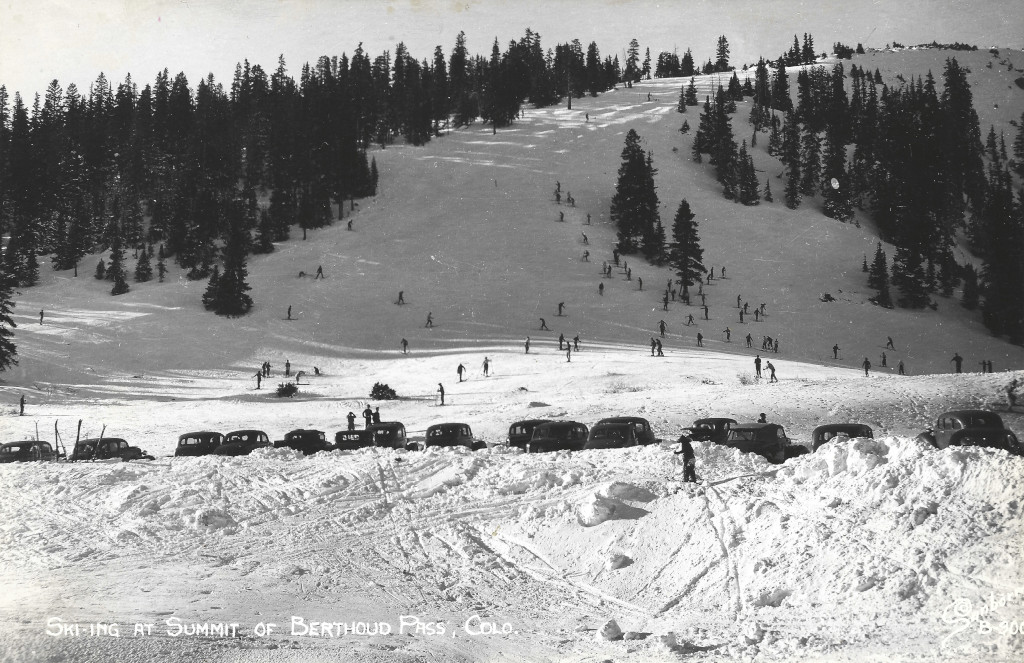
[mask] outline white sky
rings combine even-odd
[[[1024,15],[1019,0],[973,0],[966,2],[927,0],[851,0],[846,2],[790,0],[691,0],[683,1],[621,0],[125,0],[0,0],[0,82],[12,93],[20,90],[27,103],[55,77],[64,87],[74,81],[84,93],[101,70],[115,83],[129,73],[141,84],[152,82],[158,70],[184,71],[193,85],[210,71],[222,82],[229,81],[236,63],[246,58],[272,72],[279,54],[284,53],[290,73],[297,74],[303,62],[325,55],[352,54],[360,40],[373,56],[403,40],[417,59],[430,58],[436,44],[449,56],[458,31],[465,30],[470,52],[488,54],[496,36],[504,49],[509,40],[521,38],[527,26],[540,33],[545,49],[577,37],[585,45],[595,40],[603,55],[621,53],[633,36],[656,57],[659,51],[691,48],[698,63],[712,57],[720,33],[729,39],[734,65],[756,60],[759,55],[774,57],[789,47],[793,34],[812,33],[819,53],[837,40],[851,45],[882,46],[893,40],[908,44],[937,40],[1020,48],[1024,39]]]

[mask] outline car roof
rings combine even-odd
[[[10,446],[29,444],[33,444],[38,442],[42,442],[44,441],[30,440],[20,440],[22,441],[17,441],[5,443],[4,442],[1,446],[5,447]]]
[[[384,422],[370,425],[369,429],[378,429],[387,428],[398,427],[400,426],[404,428],[404,424],[402,422],[394,421]]]
[[[724,417],[711,417],[709,418],[703,418],[695,420],[693,423],[694,426],[698,426],[702,424],[710,424],[722,422],[727,422],[736,423],[735,419]]]
[[[468,427],[470,426],[464,423],[450,422],[446,422],[432,425],[427,428],[427,431],[435,430],[443,428]]]
[[[953,410],[945,412],[939,416],[939,418],[948,417],[952,417],[969,419],[978,418],[988,418],[1003,423],[999,414],[988,410],[973,409],[971,410]]]
[[[869,425],[861,423],[831,423],[829,424],[825,424],[818,426],[814,429],[814,433],[831,430],[839,431],[866,428],[871,429]]]
[[[535,427],[535,435],[538,429],[542,432],[545,430],[567,428],[583,425],[579,422],[571,420],[559,420],[557,421],[548,421]]]
[[[249,434],[253,433],[267,435],[264,431],[256,429],[240,429],[225,434],[225,436],[233,435],[238,434]]]
[[[527,420],[523,420],[517,421],[510,425],[510,429],[513,427],[522,425],[525,426],[536,426],[545,423],[553,421],[549,419],[529,419]]]
[[[731,427],[734,430],[756,430],[770,428],[782,428],[781,424],[770,423],[744,422],[746,423],[738,423]]]
[[[325,432],[315,429],[294,429],[287,434],[299,434],[310,433],[319,434]]]
[[[82,439],[77,443],[95,443],[101,441],[126,441],[122,438],[116,437],[103,437],[101,438],[92,438]]]
[[[602,420],[593,425],[592,430],[599,429],[620,428],[625,429],[627,428],[631,430],[633,429],[633,422],[621,421],[612,421]]]
[[[215,435],[222,435],[218,432],[214,431],[197,431],[195,432],[191,432],[180,435],[178,439],[182,439],[188,437],[210,436]]]
[[[642,417],[634,416],[618,416],[614,417],[610,417],[604,418],[598,421],[597,424],[614,423],[629,424],[642,422],[649,424],[648,420]]]

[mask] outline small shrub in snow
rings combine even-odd
[[[298,391],[297,384],[290,382],[279,383],[275,394],[279,397],[293,397]]]
[[[370,398],[373,400],[394,400],[398,399],[397,392],[385,383],[376,382],[370,392]]]
[[[754,379],[750,374],[743,372],[737,373],[737,378],[740,383],[745,386],[753,385]]]

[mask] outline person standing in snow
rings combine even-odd
[[[692,314],[688,314],[686,325],[689,326],[693,324],[694,324],[694,320]]]
[[[314,280],[322,279],[325,278],[323,272],[322,265],[318,265],[318,266]]]
[[[381,423],[381,417],[379,411],[379,406],[376,406],[372,415],[372,423],[377,424]]]
[[[762,377],[761,366],[762,361],[758,353],[754,361],[756,377],[758,378]]]
[[[559,343],[559,350],[563,350],[563,344],[565,341],[564,334],[560,333],[558,341]]]
[[[571,358],[572,350],[571,346],[567,343],[566,346],[566,352],[567,362],[571,362]]]
[[[699,331],[696,336],[697,340],[697,346],[699,347],[703,347],[703,337],[702,335]]]
[[[399,305],[403,305],[405,304],[404,297],[404,291],[399,291],[397,303]]]
[[[738,309],[741,308],[741,296],[739,295],[737,295],[737,307]]]
[[[603,296],[604,290],[604,285],[603,283],[599,283],[599,289],[598,287],[599,293],[599,295]]]
[[[773,347],[773,352],[778,354],[779,350],[779,339],[776,337],[774,340]]]
[[[540,330],[548,330],[549,332],[549,328],[546,325],[546,321],[542,316],[540,319],[539,317],[540,323]]]
[[[290,360],[286,359],[285,366],[285,371],[284,375],[286,376],[290,376]]]
[[[731,330],[728,326],[723,332],[726,336],[727,342],[731,342]]]
[[[667,326],[664,320],[660,320],[659,323],[659,329],[661,337],[664,337],[666,332]]]
[[[489,375],[489,365],[490,363],[488,357],[485,356],[483,363],[483,373],[484,377],[488,377]]]
[[[463,364],[460,363],[457,368],[457,373],[459,377],[460,384],[463,380],[463,374],[466,370]]]
[[[895,349],[893,340],[891,336],[887,336],[887,342],[886,349],[896,350]]]
[[[260,390],[261,389],[262,373],[263,372],[257,372],[254,377],[256,378],[257,385],[255,389]]]
[[[739,311],[739,322],[742,324],[744,321],[744,312],[741,308]]]
[[[440,399],[440,405],[443,406],[444,404],[444,395],[445,393],[443,385],[444,384],[438,383],[438,391]]]
[[[759,417],[756,423],[768,423],[766,415],[766,413],[761,412],[763,413],[760,413]]]
[[[684,482],[696,483],[697,479],[695,473],[695,454],[689,438],[685,435],[681,435],[678,441],[680,448],[673,453],[683,456],[684,474]]]
[[[770,383],[774,382],[778,382],[776,375],[775,367],[773,365],[770,361],[766,361],[766,366],[770,372]]]
[[[292,320],[292,307],[293,306],[289,305],[287,311],[287,320]]]
[[[1014,378],[1005,389],[1007,395],[1008,409],[1011,409],[1016,406],[1017,396],[1017,390],[1020,384],[1019,379]]]
[[[650,337],[651,356],[655,356],[656,344],[654,337]]]
[[[351,410],[347,416],[348,426],[348,430],[355,430],[355,422],[356,416]]]
[[[583,242],[584,246],[589,244],[588,236],[584,233],[581,232]]]
[[[638,290],[642,291],[643,287],[643,281],[642,277],[638,277]]]
[[[839,348],[838,344],[834,344],[833,349],[832,347],[834,358],[834,359],[838,359],[838,356]]]
[[[704,304],[703,308],[705,319],[705,320],[709,320],[709,307],[705,305]]]
[[[408,340],[402,337],[401,342],[402,350],[403,354],[407,354]]]
[[[372,416],[373,412],[368,404],[362,413],[364,418],[365,428],[369,428],[372,423]]]
[[[525,346],[525,354],[529,354],[530,344],[530,338],[531,337],[527,336],[524,344]]]
[[[905,375],[905,369],[903,360],[900,360],[898,364],[898,374],[901,375]]]
[[[558,305],[558,311],[557,315],[560,317],[563,316],[564,304],[564,302],[559,302]]]
[[[426,321],[425,328],[432,328],[433,326],[432,316],[432,312],[428,312],[428,315]]]
[[[745,338],[747,348],[751,348],[752,346],[752,337],[750,333],[748,333]]]
[[[887,356],[884,350],[881,354],[881,366],[883,367],[887,367]]]
[[[869,373],[869,369],[871,368],[871,364],[868,358],[866,357],[865,357],[862,363],[862,365],[864,369],[865,377],[868,377]]]
[[[41,325],[43,324],[44,316],[44,311],[42,308],[39,312],[39,324]]]
[[[574,352],[578,352],[579,350],[579,344],[580,338],[578,334],[574,336],[573,341],[573,348]]]
[[[663,351],[663,347],[662,343],[660,339],[656,339],[656,352],[657,356],[662,357],[664,356]]]
[[[963,358],[959,354],[955,352],[953,357],[950,361],[955,363],[955,372],[958,374],[962,372],[961,369]]]

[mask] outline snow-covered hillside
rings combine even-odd
[[[0,466],[0,661],[221,660],[256,661],[683,660],[1019,660],[1024,653],[1021,500],[1024,460],[985,449],[932,450],[913,439],[943,411],[962,407],[997,409],[1020,436],[1024,411],[1006,412],[1002,387],[1024,374],[1024,350],[994,338],[954,299],[939,299],[939,311],[886,310],[871,305],[860,263],[877,241],[866,218],[860,227],[824,218],[814,200],[791,212],[779,202],[747,208],[724,201],[709,169],[689,159],[691,138],[677,132],[684,119],[696,128],[697,112],[675,113],[681,80],[656,80],[557,108],[533,110],[497,135],[477,124],[422,146],[377,151],[381,190],[343,223],[299,237],[248,263],[256,310],[242,319],[221,319],[200,309],[204,283],[188,282],[174,269],[167,283],[136,284],[121,298],[90,276],[97,256],[82,263],[79,278],[42,268],[43,283],[22,293],[16,313],[20,363],[0,380],[4,416],[26,395],[26,417],[0,417],[0,440],[54,437],[54,423],[68,446],[81,419],[83,436],[121,436],[157,455],[153,462]],[[800,445],[820,423],[854,421],[870,424],[877,439],[840,442],[778,466],[719,447],[697,445],[698,485],[685,484],[671,443],[635,450],[526,455],[500,447],[512,421],[530,418],[574,419],[590,425],[606,415],[640,414],[669,442],[697,417],[724,416],[751,422],[763,411]],[[665,225],[684,196],[698,215],[707,264],[728,275],[705,286],[711,318],[675,302],[662,312],[660,298],[670,272],[627,256],[634,279],[599,277],[616,235],[607,214],[625,134],[634,127],[653,153]],[[348,411],[360,413],[375,381],[392,385],[401,399],[378,403],[383,419],[403,421],[414,437],[441,421],[463,421],[492,446],[483,452],[362,450],[305,457],[268,450],[243,458],[171,458],[178,434],[194,430],[265,429],[274,440],[293,428],[343,429]],[[293,621],[387,625],[393,632],[316,638]],[[176,635],[172,621],[237,625],[234,637]],[[272,396],[286,362],[307,374],[293,400]],[[759,140],[754,162],[780,194],[779,166]],[[999,373],[950,375],[952,352],[963,354],[969,371],[988,358]],[[736,296],[767,309],[766,320],[738,322]],[[777,366],[778,384],[752,378],[757,353]],[[665,357],[651,357],[648,340],[666,320]],[[558,333],[582,338],[569,363],[557,347]],[[626,634],[621,640],[598,640],[595,634],[612,618]],[[118,623],[120,637],[89,635],[96,622]],[[256,392],[252,375],[268,360],[274,375]],[[763,335],[781,339],[779,354],[759,351]],[[732,125],[742,138],[749,108],[742,103]],[[897,344],[884,369],[878,365],[887,335]],[[865,68],[877,66],[898,54],[862,56]],[[858,366],[865,355],[877,366],[868,378]],[[979,108],[995,93],[974,87]],[[134,636],[134,623],[153,624],[150,634]],[[438,382],[446,387],[444,407],[434,401]],[[468,382],[457,381],[459,363],[470,369]],[[910,376],[892,375],[902,358]],[[702,95],[716,79],[701,77]],[[481,375],[486,356],[494,375]]]

